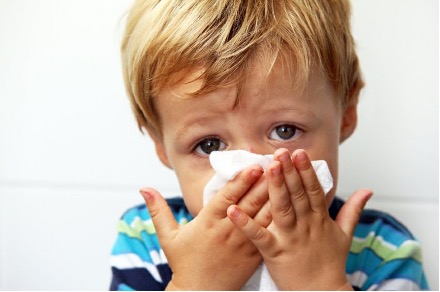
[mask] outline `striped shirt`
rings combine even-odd
[[[408,230],[407,228],[390,215],[379,211],[365,209],[362,214],[354,233],[353,239],[346,265],[347,278],[355,290],[429,290],[428,285],[423,271],[420,244]],[[151,218],[145,205],[140,205],[130,209],[123,215],[118,224],[118,235],[111,254],[112,280],[110,290],[164,290],[171,278],[172,272],[158,240]],[[178,223],[183,225],[193,219],[181,198],[174,198],[167,201]],[[344,202],[340,198],[335,198],[329,210],[330,215],[334,220]]]

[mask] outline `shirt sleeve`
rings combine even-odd
[[[112,278],[110,290],[122,290],[126,291],[135,290],[153,290],[157,291],[164,290],[168,284],[172,276],[172,272],[158,240],[149,212],[145,205],[140,205],[130,209],[121,217],[118,223],[118,231],[117,238],[111,253],[111,262]],[[192,219],[181,198],[175,198],[166,200],[176,220],[180,224],[185,224]]]
[[[359,223],[356,228],[347,262],[347,275],[353,286],[361,290],[427,290],[429,289],[423,269],[422,262],[421,248],[419,243],[409,231],[399,222],[394,218],[387,214],[379,211],[367,210],[363,214]]]

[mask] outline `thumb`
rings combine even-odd
[[[371,190],[363,189],[365,190],[359,190],[352,194],[345,203],[339,212],[337,216],[335,221],[345,234],[351,238],[353,236],[354,230],[359,220],[364,207],[373,194]]]
[[[180,227],[175,219],[173,214],[166,201],[159,192],[151,188],[141,188],[140,192],[145,201],[158,237],[160,241],[160,239],[165,238],[171,235],[171,233]]]

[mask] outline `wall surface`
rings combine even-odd
[[[109,255],[116,233],[116,222],[125,209],[142,202],[138,189],[143,186],[154,186],[166,196],[179,194],[178,184],[171,171],[162,166],[156,157],[150,140],[138,131],[124,92],[119,59],[119,45],[124,22],[123,15],[132,1],[67,0],[0,0],[0,290],[107,290],[110,282]],[[412,230],[422,243],[426,270],[432,289],[438,290],[439,228],[438,206],[439,184],[439,133],[438,129],[439,93],[439,54],[438,0],[358,0],[353,2],[353,29],[367,86],[361,97],[358,130],[341,148],[339,195],[346,197],[358,188],[367,187],[376,192],[368,207],[380,208],[396,216]]]

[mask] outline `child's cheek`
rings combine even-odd
[[[187,207],[191,214],[191,215],[195,216],[199,213],[203,206],[203,191],[206,185],[211,178],[214,174],[214,171],[211,169],[200,171],[200,172],[195,169],[191,169],[181,176],[179,174],[178,176],[181,188],[183,198]]]

